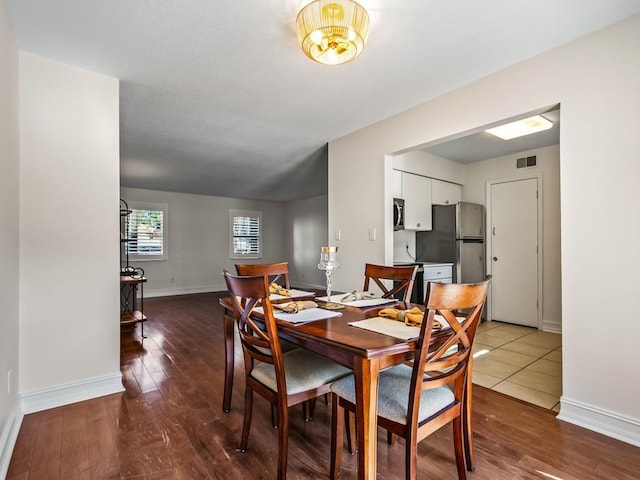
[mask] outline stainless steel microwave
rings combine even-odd
[[[393,201],[393,212],[394,230],[404,230],[404,214],[405,210],[404,199],[394,198]]]

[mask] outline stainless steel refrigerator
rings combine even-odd
[[[417,232],[416,237],[416,258],[418,262],[445,262],[454,264],[453,273],[453,281],[457,283],[471,283],[482,281],[485,277],[485,210],[483,205],[465,202],[461,202],[455,205],[433,205],[432,210],[432,230]]]

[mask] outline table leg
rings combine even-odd
[[[354,372],[356,393],[358,461],[358,479],[375,479],[376,475],[377,431],[377,409],[379,366],[379,359],[358,359],[354,366]]]
[[[230,410],[233,386],[234,362],[234,318],[229,315],[225,312],[223,315],[223,324],[225,347],[225,375],[223,401],[223,412],[229,412]]]

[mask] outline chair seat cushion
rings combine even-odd
[[[412,367],[401,364],[380,372],[379,379],[378,406],[378,415],[401,424],[406,424],[406,419],[408,407],[409,392],[411,383]],[[448,387],[444,386],[422,391],[420,404],[418,421],[421,422],[454,402],[455,398],[453,393]],[[334,382],[331,386],[331,391],[355,405],[355,387],[353,374]]]
[[[294,394],[320,387],[348,374],[352,371],[326,358],[304,349],[299,348],[283,354],[287,391],[288,395]],[[274,366],[270,364],[261,363],[252,370],[251,376],[275,392],[277,388]]]

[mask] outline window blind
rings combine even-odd
[[[127,232],[128,241],[127,246],[130,255],[153,256],[164,255],[164,216],[162,211],[150,210],[133,209],[128,219]]]
[[[260,215],[234,215],[232,218],[232,254],[243,256],[256,256],[260,255]]]

